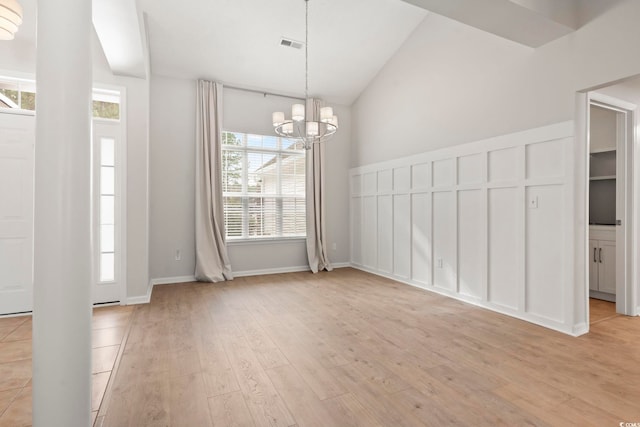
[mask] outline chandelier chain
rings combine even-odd
[[[308,8],[309,0],[305,0],[305,103],[308,98]]]

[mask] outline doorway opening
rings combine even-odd
[[[587,151],[586,216],[588,220],[587,243],[587,313],[590,324],[610,319],[620,315],[637,315],[636,299],[635,265],[633,261],[634,245],[633,233],[636,228],[633,212],[635,213],[633,191],[634,164],[635,118],[636,104],[608,94],[607,87],[586,93],[587,125],[586,133]]]

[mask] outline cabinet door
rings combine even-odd
[[[598,278],[598,241],[596,240],[589,240],[589,289],[597,291],[598,289]]]
[[[616,262],[615,258],[616,254],[616,243],[611,241],[598,241],[599,246],[598,251],[598,284],[599,282],[598,291],[615,294],[616,292]]]

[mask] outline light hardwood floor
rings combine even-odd
[[[622,316],[622,315],[616,313],[615,303],[598,299],[590,298],[590,323],[591,325],[605,320],[609,320],[615,317]]]
[[[575,338],[350,268],[327,273],[298,273],[242,278],[223,284],[186,284],[155,286],[151,304],[136,307],[130,332],[111,393],[105,397],[96,425],[112,426],[440,426],[446,425],[485,426],[547,425],[618,426],[620,422],[640,422],[640,319],[617,316],[595,323],[587,336]]]
[[[341,269],[329,274],[298,273],[237,279],[225,284],[188,284],[156,286],[151,305],[100,308],[94,311],[94,414],[97,426],[310,426],[572,425],[617,426],[621,422],[640,421],[640,319],[611,315],[611,307],[591,299],[592,321],[591,333],[577,339],[356,270]],[[31,425],[31,326],[29,317],[0,319],[0,427]],[[123,352],[117,352],[129,332]],[[110,374],[115,362],[117,373]]]
[[[31,394],[32,358],[32,326],[31,315],[20,317],[0,318],[0,427],[25,427],[31,425],[32,405]],[[92,380],[92,420],[96,418],[123,340],[130,326],[130,319],[135,307],[102,307],[94,309],[93,319]]]

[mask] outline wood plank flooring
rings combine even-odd
[[[616,426],[623,422],[640,422],[640,318],[613,316],[594,323],[589,334],[576,339],[553,331],[353,269],[341,269],[327,274],[296,273],[242,278],[223,284],[199,283],[155,286],[151,304],[135,307],[130,332],[107,403],[102,405],[96,425],[113,427],[134,426],[440,426],[447,425],[500,426],[562,426],[571,425]]]
[[[31,337],[32,325],[31,316],[0,318],[0,427],[31,427],[32,403],[31,379],[32,375],[32,341]],[[134,307],[114,306],[95,308],[93,313],[92,386],[92,420],[96,419],[116,361],[125,333],[129,328],[129,324]]]

